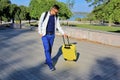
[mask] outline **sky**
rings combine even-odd
[[[72,9],[73,12],[91,12],[93,9],[93,7],[89,7],[88,5],[90,4],[88,3],[84,0],[75,0],[75,3],[73,8]],[[30,2],[30,0],[9,0],[13,3],[19,5],[23,5],[28,6]],[[66,3],[67,0],[59,0],[57,1],[64,2]]]

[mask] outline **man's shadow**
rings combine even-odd
[[[62,54],[62,46],[60,46],[60,48],[58,50],[57,54],[52,58],[53,62],[54,67],[58,61],[59,58]]]
[[[60,48],[58,50],[57,54],[52,58],[53,62],[54,67],[55,66],[59,59],[59,58],[62,54],[62,46],[60,46]],[[78,58],[79,60],[80,53],[76,51],[76,56],[77,56],[76,60],[73,61],[77,62]],[[74,44],[78,44],[76,43],[71,43]]]

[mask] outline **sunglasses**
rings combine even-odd
[[[54,8],[52,9],[57,15],[58,11],[58,10]]]

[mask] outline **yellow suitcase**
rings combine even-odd
[[[76,49],[76,45],[75,44],[71,44],[69,43],[69,39],[67,35],[67,38],[68,44],[65,44],[65,40],[63,36],[63,40],[64,44],[62,46],[62,53],[65,60],[69,60],[76,61],[77,57]]]

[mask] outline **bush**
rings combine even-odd
[[[81,21],[81,18],[76,18],[75,21]]]

